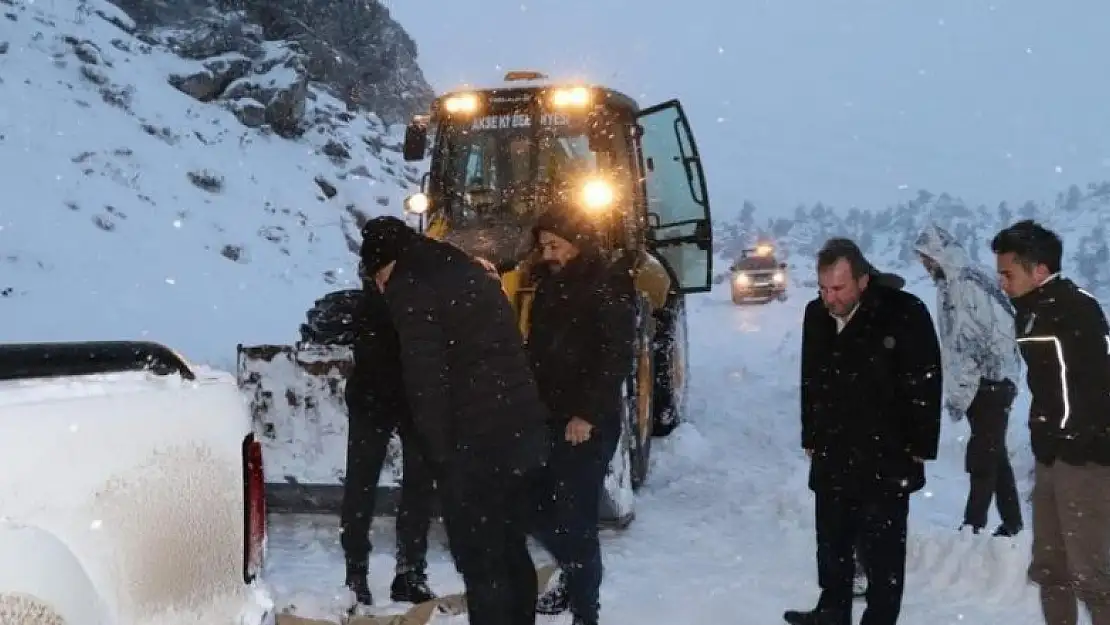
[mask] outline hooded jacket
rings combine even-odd
[[[933,276],[937,289],[936,317],[941,345],[944,376],[945,405],[960,414],[965,414],[977,393],[982,378],[997,382],[1008,380],[1016,383],[1021,373],[1021,355],[1014,335],[1014,308],[990,273],[973,262],[967,252],[950,233],[935,225],[928,225],[915,242],[915,251],[938,264],[943,275]]]

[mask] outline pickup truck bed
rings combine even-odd
[[[38,610],[44,615],[33,623],[50,623],[51,614],[69,624],[110,625],[163,621],[168,613],[180,614],[184,622],[255,625],[273,620],[267,591],[257,579],[265,549],[265,514],[260,445],[254,441],[249,413],[230,374],[190,367],[178,354],[160,344],[139,342],[0,344],[0,561],[0,622],[7,611]]]

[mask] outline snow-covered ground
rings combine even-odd
[[[797,379],[801,315],[809,290],[800,286],[788,302],[748,307],[732,306],[725,286],[690,299],[691,401],[690,419],[669,438],[654,441],[652,475],[639,496],[637,518],[628,530],[604,534],[606,577],[602,595],[603,622],[651,624],[735,623],[739,625],[779,623],[784,609],[809,607],[816,599],[812,497],[805,484],[807,464],[798,446]],[[1030,532],[1009,540],[957,533],[966,493],[962,442],[967,425],[945,421],[940,458],[929,466],[929,484],[912,502],[907,586],[902,624],[937,625],[948,623],[1040,623],[1035,591],[1024,582]],[[343,568],[335,517],[273,516],[268,576],[280,605],[293,605],[298,614],[333,617],[341,599]],[[377,551],[372,559],[372,584],[378,598],[387,599],[393,564],[393,537],[390,519],[375,522]],[[439,591],[460,591],[462,586],[445,551],[442,534],[437,527],[431,556],[430,579]],[[1023,418],[1027,400],[1023,393],[1012,420],[1011,442],[1023,493],[1027,492],[1030,462]],[[464,624],[465,618],[440,616],[436,622]],[[540,623],[563,623],[567,617],[541,618]],[[919,293],[931,304],[934,295],[927,289]]]

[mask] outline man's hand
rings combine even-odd
[[[476,261],[491,275],[496,278],[499,278],[499,274],[497,269],[495,265],[491,262],[484,258],[480,257],[475,257]]]
[[[912,459],[913,459],[913,461],[919,464],[924,464],[925,460],[924,458],[914,456]]]
[[[573,445],[577,445],[586,441],[590,438],[593,428],[592,424],[581,418],[577,417],[572,417],[568,423],[565,432],[565,440]]]
[[[812,458],[813,454],[813,450],[809,448],[805,448],[804,450],[807,457],[808,458]]]

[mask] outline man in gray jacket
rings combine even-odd
[[[937,287],[936,316],[942,348],[946,410],[955,422],[967,417],[971,432],[967,445],[965,468],[970,477],[970,488],[962,524],[978,534],[986,525],[991,501],[995,500],[1001,523],[994,532],[994,536],[1013,536],[1023,528],[1020,502],[1006,445],[1006,435],[1010,410],[1017,393],[1016,381],[1021,371],[1021,355],[1014,337],[1014,309],[994,276],[976,265],[965,250],[950,233],[934,225],[928,225],[919,236],[914,247]]]

